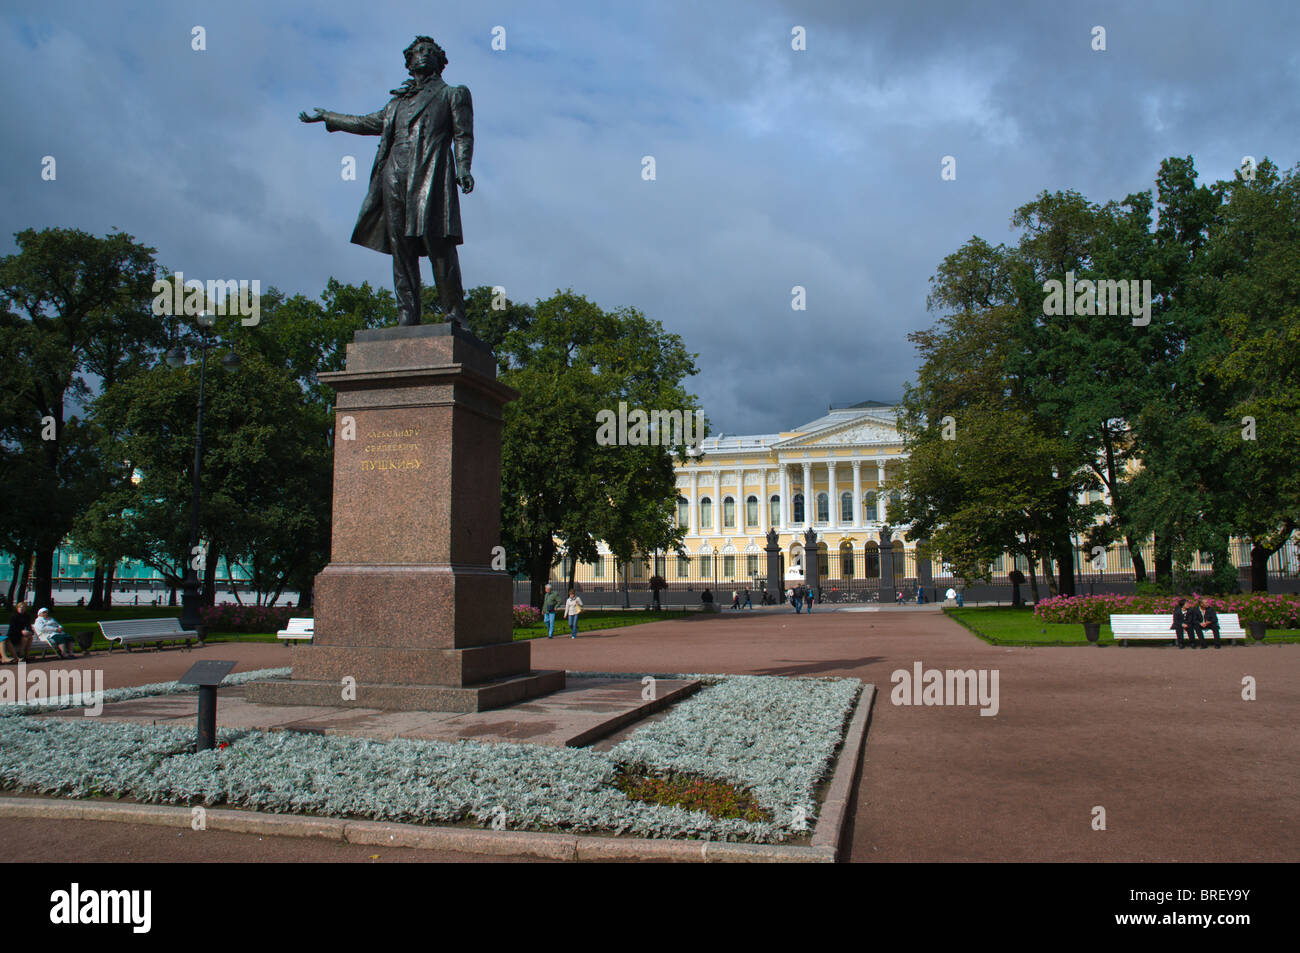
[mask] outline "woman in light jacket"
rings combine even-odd
[[[571,637],[576,639],[578,627],[578,618],[583,606],[582,600],[576,596],[574,589],[570,589],[568,597],[565,604],[565,615],[570,624],[571,630]]]

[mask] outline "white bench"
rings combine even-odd
[[[314,618],[307,617],[303,618],[289,618],[287,628],[277,631],[277,638],[284,641],[291,647],[294,641],[305,639],[311,641],[314,637]]]
[[[188,648],[192,640],[199,639],[199,632],[182,629],[178,618],[158,618],[156,619],[145,619],[102,621],[98,623],[111,653],[115,642],[129,652],[131,643],[156,643],[160,650],[164,641],[177,642],[183,640]]]
[[[1151,615],[1145,614],[1118,615],[1113,613],[1110,617],[1110,624],[1114,640],[1122,645],[1126,644],[1128,640],[1175,640],[1176,636],[1172,628],[1172,613]],[[1219,618],[1220,638],[1225,640],[1238,639],[1244,640],[1247,634],[1241,625],[1237,613],[1220,613]],[[1212,640],[1212,633],[1206,630],[1207,641]]]

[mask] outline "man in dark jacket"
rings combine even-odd
[[[1206,644],[1202,628],[1203,616],[1198,604],[1198,600],[1194,597],[1185,616],[1185,622],[1189,643],[1194,647],[1205,648]]]
[[[1171,628],[1175,632],[1176,642],[1179,649],[1184,648],[1184,636],[1185,620],[1183,606],[1185,601],[1181,598],[1176,601]]]
[[[1204,610],[1204,628],[1208,629],[1212,632],[1214,640],[1214,647],[1217,649],[1221,648],[1220,625],[1216,608],[1211,604],[1207,604]]]
[[[350,241],[392,255],[400,325],[419,325],[421,313],[420,255],[429,256],[440,302],[450,321],[465,327],[463,289],[456,246],[463,242],[457,183],[467,195],[474,185],[470,170],[473,148],[472,101],[465,86],[448,86],[440,76],[448,61],[445,53],[431,37],[419,36],[404,52],[410,77],[383,110],[362,116],[334,113],[316,107],[312,115],[300,113],[301,122],[325,122],[327,130],[382,137],[366,196]]]

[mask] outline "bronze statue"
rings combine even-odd
[[[392,92],[394,97],[381,111],[359,117],[316,108],[313,114],[299,113],[301,122],[325,122],[327,130],[382,137],[366,194],[351,242],[392,255],[400,325],[419,325],[421,313],[420,255],[429,256],[441,306],[451,321],[465,328],[464,296],[456,246],[463,241],[457,185],[468,195],[474,185],[470,170],[473,147],[472,101],[467,87],[447,85],[440,76],[448,61],[444,50],[430,37],[418,36],[404,52],[410,79]]]

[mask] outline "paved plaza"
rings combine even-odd
[[[1294,785],[1300,773],[1300,739],[1294,729],[1300,706],[1300,645],[1260,645],[1191,652],[1149,647],[1004,648],[988,645],[932,608],[873,612],[819,611],[810,616],[772,610],[693,617],[584,634],[582,638],[533,641],[534,668],[595,672],[700,673],[858,677],[879,687],[847,840],[849,860],[862,862],[955,861],[1296,861],[1300,852]],[[193,853],[192,837],[162,828],[117,824],[0,819],[5,859],[67,859],[212,859]],[[238,659],[237,671],[289,665],[294,650],[277,644],[217,644],[202,648],[93,655],[108,688],[174,679],[200,658]],[[981,716],[978,706],[902,706],[891,703],[892,675],[919,662],[926,668],[997,671],[1000,698],[995,717]],[[407,860],[413,853],[251,835],[221,834],[222,859],[264,859],[329,860]],[[1256,679],[1258,701],[1242,700],[1243,677]],[[1093,830],[1096,807],[1105,808],[1106,830]]]

